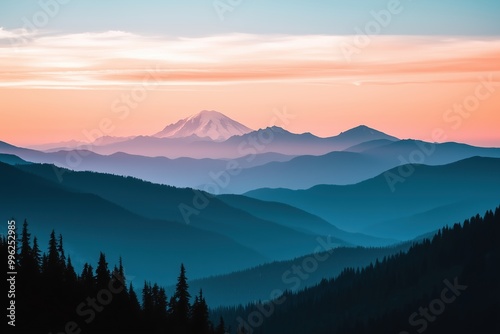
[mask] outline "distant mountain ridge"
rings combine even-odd
[[[230,161],[223,158],[209,158],[197,159],[188,157],[172,159],[165,157],[150,157],[119,152],[103,155],[88,151],[71,150],[55,152],[43,152],[20,148],[0,142],[0,153],[13,154],[27,161],[39,163],[52,163],[58,166],[80,171],[88,170],[127,176],[133,176],[147,181],[175,186],[203,189],[208,185],[216,185],[221,193],[241,193],[260,188],[306,189],[319,184],[331,184],[340,185],[353,184],[374,177],[391,168],[407,163],[414,163],[415,152],[424,154],[424,160],[419,162],[428,165],[442,165],[477,156],[500,158],[500,148],[484,148],[455,143],[430,143],[412,140],[402,140],[376,139],[352,146],[340,151],[335,151],[322,155],[286,155],[279,153],[261,153],[251,146],[245,146],[241,156]],[[145,143],[157,143],[158,147],[165,141],[169,141],[170,145],[177,143],[177,147],[184,145],[205,155],[213,148],[223,150],[226,144],[229,152],[231,147],[237,147],[239,142],[249,143],[248,134],[243,136],[234,137],[224,142],[214,142],[210,140],[198,141],[191,138],[137,138],[133,141],[141,142],[137,149]],[[276,141],[288,142],[286,150],[301,149],[301,143],[305,145],[304,150],[321,144],[311,134],[294,135],[280,128],[276,128]],[[236,175],[228,176],[227,169],[228,163],[237,165],[240,170]]]
[[[343,150],[355,145],[374,140],[396,141],[400,139],[364,125],[358,126],[331,137],[322,138],[308,132],[299,134],[290,132],[278,126],[274,126],[253,130],[242,123],[238,122],[215,110],[204,110],[169,125],[153,135],[141,135],[125,137],[117,137],[104,135],[89,143],[74,140],[65,142],[30,146],[30,148],[50,152],[65,150],[86,149],[99,154],[109,155],[120,152],[136,155],[155,157],[161,156],[171,158],[187,157],[199,159],[204,158],[212,158],[235,159],[249,154],[274,153],[286,155],[321,155],[334,151]]]
[[[343,140],[347,142],[351,140],[363,137],[369,138],[373,141],[375,137],[380,140],[383,139],[393,141],[399,140],[399,138],[392,136],[386,134],[382,132],[364,125],[360,125],[350,129],[344,132],[342,132],[335,138],[339,141]]]
[[[347,131],[336,136],[324,138],[318,137],[310,133],[294,134],[278,126],[274,126],[242,134],[234,135],[225,140],[213,140],[208,137],[202,137],[189,131],[190,136],[175,137],[140,136],[123,141],[101,145],[91,145],[90,149],[96,153],[107,155],[120,152],[136,155],[155,157],[161,156],[170,158],[189,157],[198,159],[207,158],[233,159],[248,155],[267,153],[277,153],[287,155],[322,155],[334,151],[343,150],[366,141],[386,139],[393,142],[399,139],[370,128],[352,129],[357,131]]]

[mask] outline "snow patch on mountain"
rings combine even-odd
[[[154,135],[154,137],[163,138],[178,138],[189,137],[195,135],[202,138],[207,137],[215,141],[223,141],[235,135],[242,135],[251,132],[253,130],[238,122],[231,119],[220,112],[204,110],[196,114],[169,125],[162,130]]]

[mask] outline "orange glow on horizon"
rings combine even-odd
[[[149,135],[159,131],[167,125],[204,109],[217,110],[254,129],[275,124],[295,133],[311,132],[322,137],[335,135],[361,123],[401,138],[414,138],[432,141],[432,131],[439,127],[446,135],[446,141],[457,141],[483,146],[500,146],[500,114],[497,109],[500,104],[500,40],[492,38],[456,38],[442,37],[378,36],[349,63],[336,46],[353,36],[264,36],[239,34],[199,38],[165,40],[145,37],[123,32],[56,36],[40,36],[16,51],[9,47],[0,47],[0,93],[1,107],[0,140],[22,146],[71,140],[89,140],[86,134],[98,128],[105,118],[112,129],[106,135],[116,136]],[[285,109],[295,117],[286,122],[276,120],[274,111]],[[453,111],[456,105],[474,103],[479,102],[459,112]]]

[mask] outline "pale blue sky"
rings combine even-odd
[[[57,14],[53,16],[43,28],[55,32],[76,32],[118,30],[140,33],[177,36],[200,36],[235,32],[265,34],[354,34],[355,26],[362,27],[372,19],[369,11],[387,8],[388,0],[243,0],[230,12],[226,12],[224,21],[220,20],[211,0],[65,0],[68,4],[61,5]],[[454,35],[500,35],[500,0],[400,0],[404,10],[396,16],[388,27],[383,29],[382,34]],[[0,0],[0,27],[7,29],[21,28],[24,24],[23,17],[33,22],[33,16],[42,10],[41,3],[53,3],[59,0]],[[228,3],[237,3],[239,0],[219,0]]]

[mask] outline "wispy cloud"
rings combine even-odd
[[[176,85],[200,85],[229,84],[247,82],[292,81],[333,84],[401,84],[415,82],[456,82],[476,79],[478,72],[500,72],[500,39],[491,37],[473,38],[469,37],[405,36],[373,36],[370,46],[362,49],[352,62],[346,62],[340,48],[341,42],[352,42],[352,36],[312,35],[308,36],[231,34],[196,38],[169,38],[157,36],[144,36],[122,31],[70,34],[31,33],[28,37],[23,30],[7,30],[0,28],[0,87],[36,88],[73,88],[88,89],[119,88],[137,84],[142,81],[147,70],[156,69],[159,89]]]

